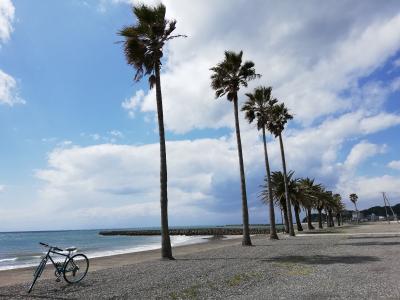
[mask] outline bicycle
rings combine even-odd
[[[42,259],[40,263],[36,269],[34,273],[34,278],[28,292],[29,293],[31,292],[37,280],[41,275],[46,266],[49,259],[55,268],[55,274],[57,283],[62,279],[60,279],[61,275],[67,283],[72,284],[80,282],[86,275],[88,271],[89,265],[89,259],[83,254],[79,254],[71,255],[78,249],[74,247],[69,247],[64,250],[54,246],[51,246],[45,243],[38,243],[48,249],[47,253]],[[55,254],[60,256],[64,256],[65,258],[64,262],[55,262],[50,254]],[[61,253],[63,252],[68,252],[68,254]]]

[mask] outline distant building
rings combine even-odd
[[[360,212],[353,211],[352,214],[352,221],[355,221],[364,219],[364,214]],[[357,215],[358,213],[358,217]]]

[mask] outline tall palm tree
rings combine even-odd
[[[354,204],[356,212],[357,218],[357,224],[359,221],[358,210],[356,202],[357,202],[358,198],[357,194],[353,193],[349,196],[351,202]]]
[[[249,228],[249,221],[247,199],[245,176],[239,123],[238,96],[238,92],[241,86],[247,87],[249,81],[261,76],[255,72],[254,63],[251,61],[245,61],[242,65],[243,50],[238,53],[230,51],[225,51],[225,57],[223,61],[219,63],[214,67],[210,69],[213,73],[211,76],[211,86],[215,91],[216,98],[226,95],[228,101],[233,102],[234,108],[235,123],[237,142],[241,182],[242,204],[243,232],[243,236],[242,245],[247,246],[251,246],[251,242]]]
[[[160,195],[161,217],[161,252],[162,258],[169,259],[173,259],[169,234],[168,223],[168,207],[167,184],[167,171],[166,148],[164,129],[163,109],[160,77],[161,59],[163,55],[163,48],[166,42],[181,35],[171,35],[176,27],[176,20],[165,20],[166,9],[164,5],[160,4],[155,7],[150,7],[143,4],[133,7],[133,12],[137,19],[137,25],[127,26],[117,33],[124,38],[124,51],[127,63],[136,69],[136,73],[134,77],[134,81],[140,81],[143,76],[148,76],[149,84],[150,88],[156,87],[156,98],[158,118],[160,147]]]
[[[267,124],[268,129],[274,136],[279,138],[281,154],[283,171],[285,183],[285,194],[287,210],[289,222],[289,234],[294,237],[295,235],[292,218],[291,206],[290,199],[288,191],[288,181],[287,177],[285,156],[283,143],[282,138],[282,133],[288,120],[293,119],[293,115],[289,114],[288,110],[283,103],[279,104],[276,104],[272,107],[270,115],[272,120]]]
[[[242,108],[242,112],[244,110],[246,119],[251,123],[255,120],[257,124],[257,129],[262,131],[264,150],[266,173],[266,179],[268,187],[269,207],[270,239],[279,239],[276,230],[275,217],[273,199],[272,189],[271,184],[271,178],[269,161],[267,148],[265,128],[269,118],[268,116],[270,108],[278,101],[272,98],[271,91],[272,93],[272,87],[257,87],[253,93],[247,93],[246,95],[248,99]]]

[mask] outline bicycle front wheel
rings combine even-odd
[[[77,254],[70,258],[67,262],[64,268],[63,274],[65,281],[71,284],[80,282],[86,275],[88,271],[89,265],[89,261],[88,259],[85,255],[81,254]]]
[[[42,260],[37,268],[35,269],[33,282],[32,283],[28,291],[29,294],[32,290],[37,280],[41,275],[46,265],[47,261],[47,259],[42,259]]]

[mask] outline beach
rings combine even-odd
[[[68,285],[62,281],[58,283],[52,277],[50,272],[40,279],[30,295],[26,293],[32,274],[32,269],[0,271],[0,297],[7,299],[45,298],[50,299],[222,299],[325,299],[395,299],[400,297],[399,285],[400,279],[400,255],[398,249],[400,242],[400,224],[375,223],[369,224],[352,225],[320,231],[316,230],[313,234],[303,233],[294,238],[282,235],[280,241],[271,241],[264,235],[253,236],[253,247],[241,247],[241,239],[214,240],[207,243],[174,247],[175,261],[160,261],[159,250],[156,250],[91,259],[91,267],[87,277],[78,285]]]

